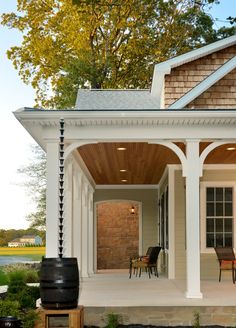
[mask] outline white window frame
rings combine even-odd
[[[201,253],[215,253],[214,248],[206,247],[206,188],[211,187],[215,188],[217,187],[221,188],[225,187],[229,187],[233,188],[233,199],[232,197],[233,203],[233,240],[234,248],[236,245],[236,192],[236,181],[202,181],[204,182],[200,182],[200,226],[201,236],[200,245]]]

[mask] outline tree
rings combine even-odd
[[[46,157],[44,151],[38,146],[36,145],[31,147],[32,153],[33,154],[31,162],[29,164],[18,169],[18,173],[22,174],[27,178],[23,184],[26,188],[27,192],[34,202],[37,204],[36,211],[28,215],[27,219],[30,223],[30,228],[38,229],[41,230],[45,230],[46,220]]]
[[[145,88],[150,86],[151,79],[154,63],[159,62],[210,42],[217,40],[217,34],[213,27],[213,20],[204,10],[210,4],[218,0],[158,0],[131,0],[127,1],[119,0],[73,0],[77,5],[73,5],[72,0],[18,0],[18,13],[11,13],[2,15],[2,24],[19,30],[25,35],[22,44],[11,48],[8,52],[9,57],[25,82],[30,83],[36,89],[38,106],[67,108],[74,105],[77,89],[86,87],[99,88]],[[47,96],[52,91],[53,97]]]

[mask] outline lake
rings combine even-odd
[[[18,263],[31,262],[31,259],[27,257],[13,256],[0,256],[0,266],[4,266],[5,265]]]

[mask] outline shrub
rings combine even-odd
[[[10,272],[8,275],[9,279],[8,290],[8,294],[16,294],[27,286],[26,284],[25,273],[25,272],[21,270],[16,270],[18,271]]]
[[[38,316],[37,312],[34,310],[36,307],[36,301],[39,297],[39,287],[31,286],[26,285],[26,270],[16,270],[8,273],[9,281],[8,285],[7,298],[4,300],[0,301],[0,316],[12,316],[16,317],[21,320],[22,324],[22,328],[33,328]]]
[[[16,300],[19,302],[21,310],[22,309],[30,309],[35,308],[36,301],[39,297],[39,287],[27,286],[26,281],[26,276],[24,271],[19,270],[14,272],[9,273],[9,279],[8,292],[7,299],[12,300]]]
[[[25,272],[26,278],[26,283],[38,283],[39,281],[39,275],[38,271],[31,269]]]
[[[3,317],[7,316],[11,316],[18,317],[19,319],[20,313],[20,307],[19,302],[10,300],[0,300],[0,316],[4,316]]]
[[[3,286],[8,284],[8,278],[6,274],[5,275],[4,271],[0,270],[0,286]]]
[[[113,313],[108,313],[105,318],[106,325],[105,328],[117,328],[119,324],[120,319],[120,315],[118,314],[116,314],[112,312]]]

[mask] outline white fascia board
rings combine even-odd
[[[201,58],[210,54],[214,52],[216,52],[236,44],[236,35],[234,35],[227,38],[221,40],[202,47],[191,51],[179,56],[170,59],[162,63],[155,65],[158,67],[159,65],[159,69],[163,66],[168,65],[172,68],[177,67],[184,64],[197,59]]]
[[[232,110],[217,110],[203,109],[198,111],[192,110],[184,110],[170,111],[166,110],[138,111],[118,111],[112,110],[100,111],[88,110],[84,111],[76,110],[33,110],[24,110],[24,108],[19,111],[14,112],[14,115],[23,126],[27,124],[34,124],[38,123],[42,126],[49,126],[49,124],[55,126],[59,126],[59,120],[63,117],[68,125],[75,125],[76,121],[84,120],[89,119],[92,125],[93,120],[105,119],[109,120],[110,119],[154,119],[156,118],[161,119],[171,119],[175,120],[188,119],[192,120],[197,119],[212,118],[216,119],[225,118],[232,118],[232,119],[236,118],[236,111]],[[106,125],[113,125],[108,123]]]
[[[171,70],[171,66],[167,64],[168,65],[161,65],[163,66],[155,65],[154,69],[153,78],[151,89],[151,96],[156,98],[157,102],[157,108],[161,108],[160,109],[164,108],[164,98],[163,100],[164,94],[164,88],[165,76],[166,74],[170,74]]]
[[[204,92],[221,79],[230,72],[236,67],[236,56],[234,57],[228,61],[213,73],[193,88],[179,99],[167,108],[169,109],[176,109],[183,108],[192,101]]]

